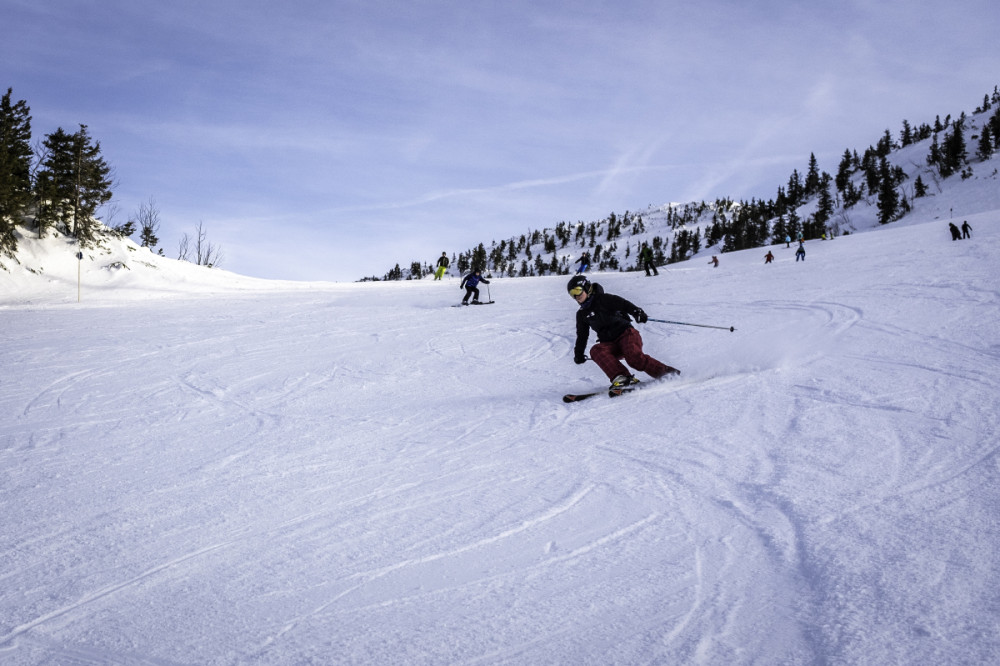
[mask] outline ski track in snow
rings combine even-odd
[[[808,267],[780,257],[763,268],[756,251],[728,254],[719,270],[678,265],[653,282],[631,274],[595,275],[606,288],[640,303],[651,315],[736,326],[736,332],[642,325],[646,350],[683,373],[624,397],[563,405],[562,393],[603,387],[597,366],[572,364],[574,305],[564,296],[564,278],[495,281],[495,308],[450,308],[454,282],[391,284],[58,308],[3,308],[0,452],[0,662],[18,664],[73,663],[206,664],[273,663],[990,663],[1000,657],[997,399],[1000,391],[996,225],[976,220],[977,242],[947,245],[935,223],[811,244]]]

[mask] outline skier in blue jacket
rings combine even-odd
[[[479,297],[480,293],[477,285],[481,282],[486,284],[490,284],[489,280],[482,277],[480,270],[474,270],[461,281],[460,288],[466,288],[466,293],[461,303],[467,306],[471,295],[473,304],[480,304]]]

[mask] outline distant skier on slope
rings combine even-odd
[[[961,227],[962,233],[962,238],[971,238],[970,233],[972,229],[967,220],[963,222]]]
[[[606,293],[600,284],[590,282],[585,276],[577,275],[568,282],[567,289],[570,295],[580,306],[576,316],[576,339],[574,351],[574,362],[582,365],[587,359],[584,354],[591,328],[596,332],[598,341],[590,350],[590,357],[605,373],[611,381],[610,391],[618,392],[628,389],[639,382],[622,363],[622,358],[634,369],[645,372],[656,379],[681,372],[677,369],[666,365],[643,352],[643,342],[639,333],[631,324],[630,315],[638,323],[644,323],[649,319],[643,310],[622,297]]]
[[[657,267],[654,262],[654,254],[652,250],[645,241],[642,245],[639,256],[641,264],[645,267],[646,276],[651,276],[650,270],[652,269],[652,275],[658,275]]]
[[[463,278],[460,287],[466,289],[466,293],[462,301],[462,304],[468,305],[470,295],[472,298],[472,304],[480,304],[479,297],[480,293],[477,285],[481,282],[486,284],[490,284],[489,280],[481,277],[481,271],[477,269]]]
[[[435,273],[434,280],[441,280],[447,269],[449,265],[449,260],[447,256],[446,252],[442,252],[441,256],[437,262],[437,269]]]
[[[959,229],[955,224],[950,222],[949,225],[949,229],[951,233],[953,242],[959,240],[962,238],[961,233]]]

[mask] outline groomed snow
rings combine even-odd
[[[763,265],[764,248],[722,255],[717,270],[700,259],[670,266],[654,279],[635,272],[591,276],[657,318],[736,327],[729,331],[651,323],[639,326],[647,351],[684,374],[629,396],[564,405],[561,394],[606,384],[597,366],[572,364],[574,303],[565,294],[565,277],[493,280],[488,307],[455,308],[458,280],[351,284],[271,283],[172,262],[160,265],[145,249],[87,255],[80,304],[70,247],[41,274],[0,270],[0,658],[3,664],[499,664],[812,664],[983,664],[1000,662],[1000,445],[997,440],[1000,387],[1000,212],[968,215],[974,238],[953,243],[941,219],[808,243],[806,263],[794,262],[794,247],[774,246],[775,264]]]

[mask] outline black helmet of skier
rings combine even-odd
[[[567,285],[567,290],[570,295],[575,298],[582,291],[590,293],[592,285],[585,275],[577,275],[570,279]]]

